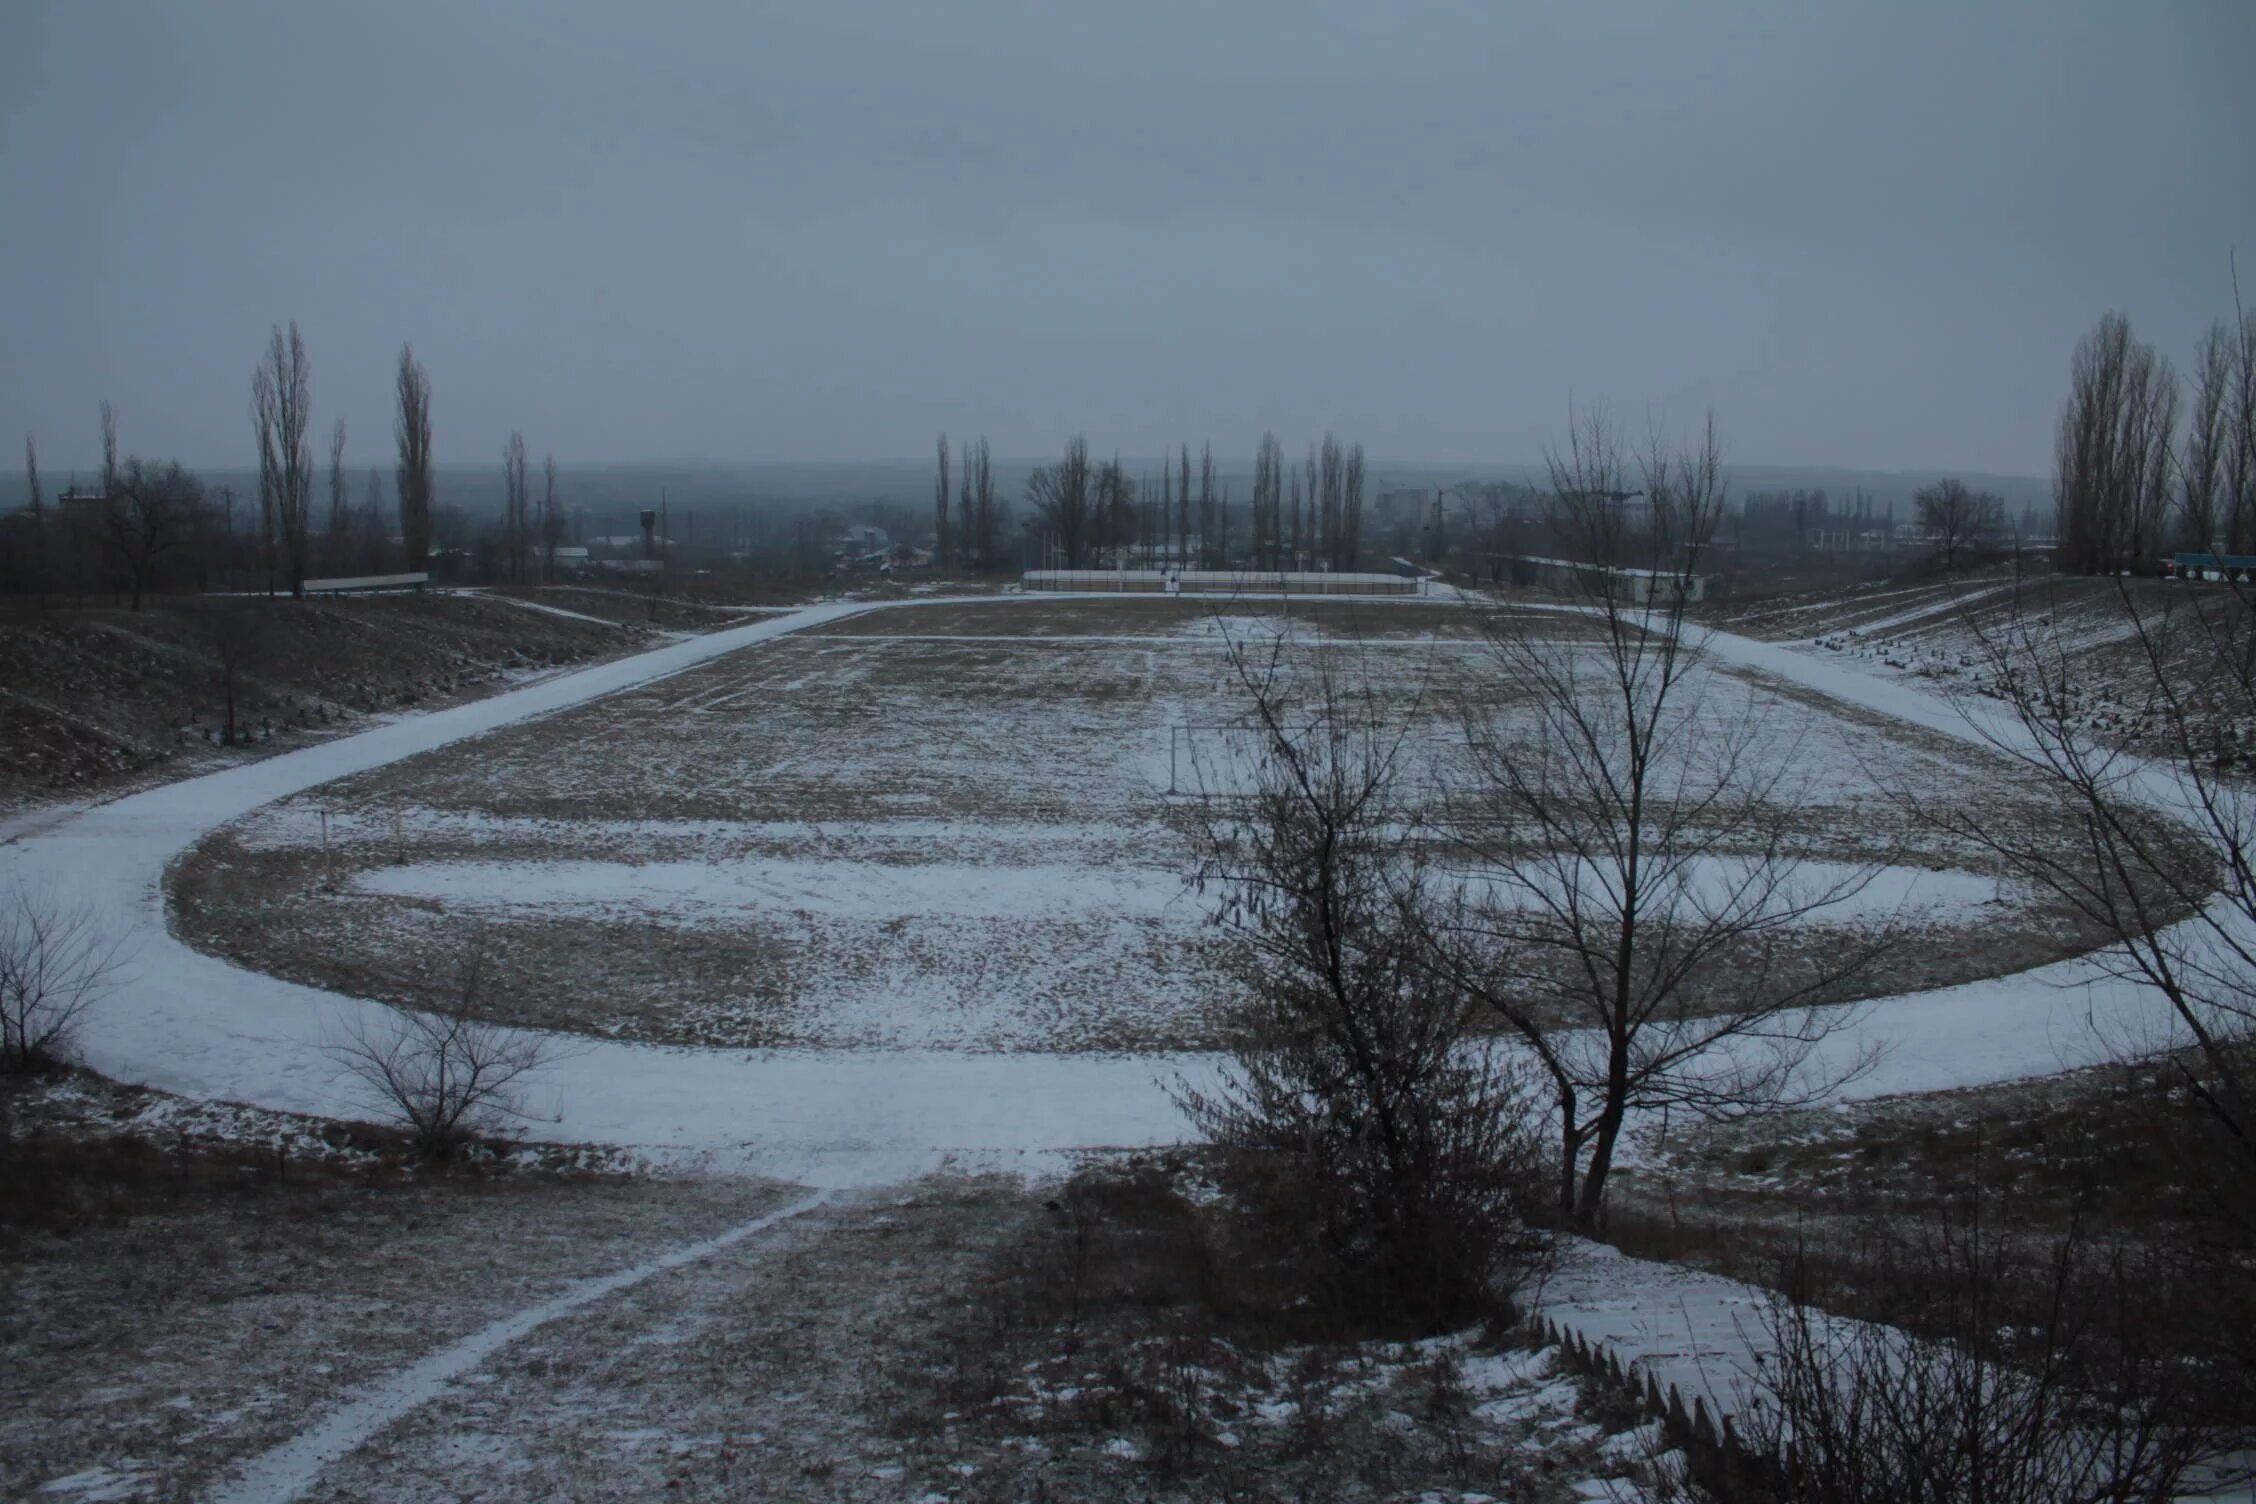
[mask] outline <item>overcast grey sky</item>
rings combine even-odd
[[[2204,323],[2230,307],[2229,253],[2256,287],[2256,3],[1817,5],[808,4],[200,3],[10,0],[0,7],[0,423],[37,433],[49,469],[90,463],[98,400],[117,403],[125,447],[211,465],[251,461],[246,385],[270,322],[300,319],[313,361],[317,433],[345,414],[357,463],[389,459],[390,365],[409,339],[431,372],[441,461],[493,459],[512,426],[561,459],[911,457],[941,429],[1032,455],[1083,429],[1101,450],[1143,455],[1185,438],[1248,453],[1265,427],[1295,442],[1326,426],[1392,460],[1532,459],[1574,400],[1682,431],[1711,403],[1739,461],[2042,473],[2074,340],[2111,306],[2181,359]]]

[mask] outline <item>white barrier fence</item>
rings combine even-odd
[[[305,580],[304,589],[307,594],[338,594],[396,590],[418,590],[430,583],[428,571],[357,577],[340,577]]]
[[[1424,581],[1393,574],[1299,571],[1146,570],[1028,570],[1022,576],[1022,587],[1030,591],[1141,593],[1410,596],[1422,594]]]

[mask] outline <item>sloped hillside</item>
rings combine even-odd
[[[0,808],[97,796],[151,781],[197,773],[353,729],[363,718],[481,696],[538,673],[618,654],[648,642],[648,629],[575,618],[476,595],[430,594],[321,601],[203,598],[161,601],[138,613],[117,609],[13,606],[0,616]],[[230,741],[225,706],[233,681],[235,737]]]
[[[1909,675],[1940,695],[1995,699],[2006,662],[2026,665],[2032,652],[2062,689],[2069,714],[2094,734],[2153,756],[2176,757],[2174,702],[2202,752],[2220,768],[2256,769],[2256,719],[2248,690],[2251,664],[2256,664],[2256,598],[2245,585],[2037,575],[2024,579],[1995,575],[1780,597],[1728,607],[1715,618],[1726,629],[1779,641],[1806,643],[1813,650],[1874,670]]]

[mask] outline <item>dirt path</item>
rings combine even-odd
[[[210,1497],[218,1504],[286,1504],[304,1495],[328,1465],[352,1452],[392,1423],[440,1396],[452,1384],[511,1343],[545,1325],[656,1276],[712,1256],[774,1226],[823,1205],[829,1194],[817,1191],[710,1238],[685,1244],[637,1265],[577,1284],[562,1294],[499,1319],[381,1380],[298,1435],[252,1460]]]

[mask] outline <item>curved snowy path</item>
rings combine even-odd
[[[324,1046],[382,1015],[377,1005],[245,970],[181,944],[167,931],[162,883],[167,864],[209,830],[277,798],[666,676],[774,637],[894,606],[979,602],[1010,610],[1011,601],[970,597],[818,606],[685,641],[497,695],[42,822],[0,849],[0,887],[21,883],[92,904],[131,958],[116,992],[89,1016],[81,1039],[88,1064],[107,1075],[186,1095],[326,1116],[364,1116],[370,1105],[336,1069]],[[1166,1089],[1178,1074],[1207,1075],[1209,1057],[949,1053],[937,1051],[712,1051],[565,1037],[563,1054],[533,1088],[527,1137],[620,1146],[827,1187],[893,1182],[949,1161],[1002,1170],[1068,1150],[1175,1142],[1183,1129]],[[2049,1073],[2117,1055],[2126,1040],[2157,1043],[2171,1037],[2167,1008],[2152,993],[2109,978],[2092,962],[2072,961],[2017,975],[1861,1005],[1857,1022],[1826,1041],[1823,1058],[1850,1058],[1873,1039],[1887,1042],[1888,1058],[1854,1087],[1856,1096],[1939,1089]],[[1709,647],[1720,658],[1928,728],[1970,736],[1958,710],[1909,686],[1777,645],[1719,633]]]

